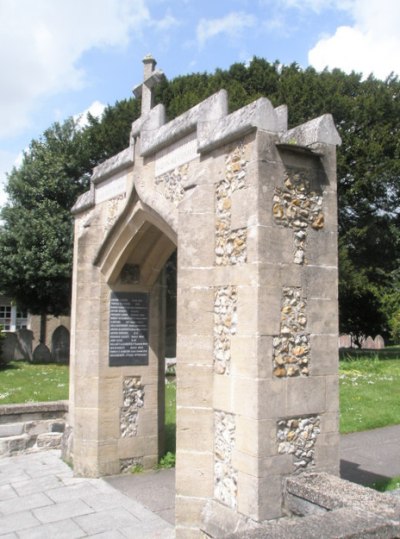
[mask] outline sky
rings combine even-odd
[[[391,72],[400,75],[400,0],[0,0],[0,193],[0,206],[7,202],[4,187],[7,173],[21,162],[22,152],[27,149],[31,140],[40,138],[41,134],[56,121],[62,122],[69,117],[83,117],[87,110],[100,115],[105,106],[130,97],[134,86],[143,80],[143,56],[151,53],[157,61],[157,66],[169,78],[196,72],[212,72],[217,68],[225,69],[236,62],[249,62],[254,55],[272,62],[277,60],[284,64],[296,63],[303,67],[312,66],[318,70],[338,67],[348,73],[352,71],[385,79]]]

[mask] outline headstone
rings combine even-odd
[[[339,348],[351,348],[352,346],[352,339],[350,335],[340,335],[339,340]]]
[[[371,336],[368,336],[362,343],[362,348],[367,349],[375,349],[375,343]]]
[[[375,344],[375,349],[377,350],[384,349],[385,347],[385,343],[383,338],[381,335],[377,335],[374,340]]]
[[[17,335],[13,332],[7,332],[4,340],[2,344],[2,356],[5,361],[14,361],[17,355],[17,351],[19,347]]]
[[[51,353],[49,349],[45,344],[41,343],[34,349],[33,353],[32,362],[41,364],[42,363],[51,363],[52,361],[52,357]]]
[[[69,364],[70,342],[70,333],[66,327],[62,325],[57,327],[53,333],[52,338],[51,353],[53,360],[57,363]]]
[[[23,359],[27,361],[32,361],[32,352],[33,332],[25,328],[17,330],[17,337],[22,356],[22,360]]]

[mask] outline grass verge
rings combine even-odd
[[[392,360],[386,359],[382,361],[376,358],[361,358],[341,362],[339,371],[340,377],[340,432],[345,433],[362,431],[396,424],[400,424],[400,360]]]
[[[0,368],[0,405],[5,404],[12,404],[32,402],[44,402],[62,400],[68,399],[69,377],[69,369],[67,365],[53,364],[32,364],[27,362],[17,361],[13,361]]]

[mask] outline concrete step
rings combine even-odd
[[[20,422],[18,423],[12,423],[0,424],[0,438],[3,438],[17,436],[22,435],[24,432],[24,422]]]

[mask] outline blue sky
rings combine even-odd
[[[0,205],[5,203],[5,195],[1,188],[7,172],[20,160],[22,151],[51,124],[82,113],[87,110],[100,113],[104,105],[130,97],[132,87],[142,81],[142,57],[151,52],[168,78],[195,72],[212,72],[217,68],[228,68],[233,62],[248,62],[254,55],[285,64],[295,62],[304,67],[312,65],[317,69],[339,67],[348,73],[352,70],[384,78],[391,72],[400,73],[400,0],[0,0],[0,66],[2,77],[0,88]]]

